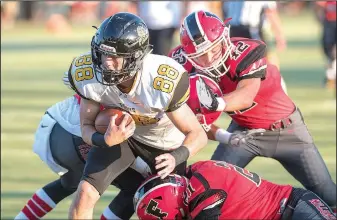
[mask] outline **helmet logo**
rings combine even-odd
[[[147,39],[147,32],[148,32],[144,26],[138,26],[136,30],[138,35],[140,39],[139,40],[139,45],[141,45],[145,43]]]
[[[209,12],[204,12],[206,17],[211,17],[216,19],[222,23],[224,22],[218,17],[214,14]]]
[[[109,52],[116,53],[116,49],[117,48],[113,47],[107,45],[101,44],[99,47],[105,51]]]
[[[146,213],[150,214],[151,215],[160,219],[161,219],[168,216],[168,213],[164,212],[159,208],[158,207],[158,202],[154,201],[156,200],[151,199],[146,209]]]

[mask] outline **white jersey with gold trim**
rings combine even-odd
[[[173,59],[165,56],[149,54],[144,58],[142,70],[138,72],[131,90],[128,94],[123,93],[115,86],[107,86],[98,82],[96,77],[101,77],[99,72],[94,69],[91,59],[91,54],[89,52],[76,57],[73,61],[69,70],[68,76],[71,86],[77,93],[83,97],[102,104],[107,108],[121,108],[131,114],[136,123],[136,129],[133,137],[137,140],[149,146],[161,149],[175,149],[181,145],[185,137],[174,125],[166,115],[164,111],[172,111],[178,108],[187,101],[189,94],[189,80],[185,69]]]

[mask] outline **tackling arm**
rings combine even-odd
[[[171,101],[166,112],[167,115],[175,126],[186,136],[184,142],[181,144],[186,147],[188,151],[188,157],[192,156],[198,152],[202,148],[207,144],[207,136],[205,132],[191,109],[186,103],[189,97],[190,93],[189,77],[187,72],[184,72],[180,80],[176,86],[175,91],[171,99]],[[189,158],[183,158],[187,160]],[[183,153],[186,154],[187,152]]]
[[[237,59],[241,59],[238,61],[233,61],[236,66],[235,71],[231,71],[231,78],[232,78],[238,81],[238,83],[235,91],[230,92],[222,97],[216,97],[211,90],[206,84],[203,79],[199,79],[196,84],[198,96],[200,101],[204,106],[210,110],[215,111],[233,111],[245,109],[250,107],[253,105],[253,101],[258,92],[260,88],[261,81],[264,80],[266,74],[267,62],[265,56],[266,50],[266,46],[263,42],[252,40],[248,40],[253,42],[250,47],[255,47],[249,50],[245,50],[250,46],[240,41],[237,45],[242,44],[237,48],[244,47],[243,54]]]
[[[223,100],[224,100],[226,104],[225,111],[233,111],[248,108],[253,105],[253,101],[260,88],[261,79],[259,78],[248,78],[250,79],[245,79],[240,81],[237,86],[236,90],[230,93],[223,96]]]
[[[175,126],[183,133],[184,133],[186,137],[182,144],[184,146],[189,149],[189,155],[192,156],[194,155],[202,148],[207,144],[207,136],[191,109],[189,108],[187,104],[183,104],[182,106],[174,111],[170,112],[167,112],[167,115]]]
[[[265,55],[266,55],[266,45],[261,42],[256,42],[251,45],[254,49],[249,50],[239,57],[240,61],[239,61],[235,70],[236,75],[235,76],[239,82],[238,82],[236,90],[223,96],[223,101],[226,103],[224,111],[232,111],[239,110],[251,107],[253,103],[253,101],[259,90],[261,82],[265,77],[266,73],[267,63]]]

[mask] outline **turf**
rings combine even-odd
[[[43,27],[20,23],[17,29],[2,31],[1,48],[1,169],[1,219],[12,218],[17,214],[36,190],[53,180],[57,178],[40,160],[32,151],[32,144],[35,130],[41,117],[49,106],[69,96],[73,93],[63,86],[61,78],[63,74],[68,68],[72,58],[89,49],[90,40],[94,30],[90,27],[73,28],[73,33],[64,36],[48,34]],[[320,43],[320,27],[316,24],[312,15],[308,13],[298,17],[283,17],[284,25],[289,42],[289,47],[287,51],[280,53],[281,71],[287,83],[289,94],[302,111],[306,122],[319,150],[322,155],[335,182],[336,182],[336,107],[334,92],[322,88],[322,80],[324,72],[324,58],[321,52]],[[277,161],[265,158],[256,158],[247,168],[256,172],[266,179],[282,184],[288,183],[297,186],[301,185],[283,169]],[[71,200],[71,196],[59,204],[56,209],[45,217],[49,219],[66,219]],[[105,207],[117,192],[112,186],[98,203],[95,212],[95,218],[98,218]],[[216,142],[209,142],[208,146],[188,162],[209,159],[216,145]],[[230,119],[226,115],[216,123],[226,128]]]

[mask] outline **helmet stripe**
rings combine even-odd
[[[195,12],[186,17],[186,18],[184,22],[185,23],[184,25],[187,31],[190,38],[195,45],[197,45],[203,42],[204,41],[203,36],[202,34],[204,33],[202,27],[200,30],[200,23],[198,24],[199,21],[198,16],[199,15]],[[197,20],[198,19],[198,22]]]
[[[202,37],[203,35],[203,41],[207,41],[208,40],[206,35],[203,29],[201,24],[200,23],[199,14],[200,12],[203,13],[205,12],[202,11],[199,11],[195,13],[195,17],[197,24],[199,30],[201,34]]]
[[[184,26],[186,30],[191,41],[194,42],[192,35],[189,28],[189,25],[187,25],[187,21],[188,17],[187,16],[184,20]]]
[[[163,183],[159,185],[157,185],[155,186],[146,191],[139,199],[137,203],[138,204],[134,204],[135,208],[135,212],[137,212],[138,208],[139,205],[146,196],[155,190],[162,187],[169,186],[174,186],[172,187],[176,186],[176,184],[170,183]]]
[[[137,190],[136,193],[139,197],[139,201],[138,199],[137,204],[134,204],[135,208],[135,211],[137,211],[138,206],[140,203],[148,194],[156,189],[166,186],[170,185],[173,186],[177,186],[176,177],[177,176],[179,176],[175,174],[170,174],[169,176],[164,179],[161,179],[159,175],[155,175],[152,177],[151,177],[143,183],[141,185]]]

